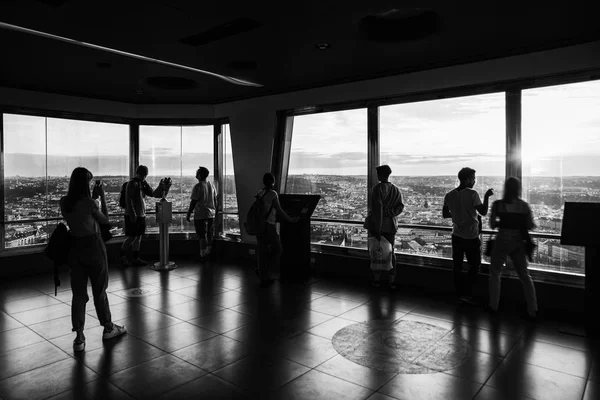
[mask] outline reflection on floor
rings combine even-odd
[[[557,320],[533,325],[513,315],[490,316],[477,307],[459,306],[445,298],[419,295],[415,290],[390,291],[370,288],[364,281],[315,280],[307,285],[282,284],[278,282],[267,288],[258,287],[252,264],[182,263],[177,270],[160,273],[147,268],[110,268],[109,297],[114,322],[127,325],[129,335],[103,343],[92,301],[88,303],[86,351],[75,354],[72,348],[69,277],[63,276],[61,290],[55,298],[51,275],[2,282],[0,289],[0,399],[195,399],[199,398],[316,399],[531,399],[590,400],[600,398],[600,356],[598,343],[587,338],[560,333]]]

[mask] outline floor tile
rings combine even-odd
[[[457,326],[452,322],[447,320],[428,317],[423,315],[410,313],[401,317],[399,320],[420,322],[432,325],[443,328],[449,331],[453,330]]]
[[[184,321],[188,321],[197,318],[201,316],[212,314],[223,309],[222,307],[216,305],[201,301],[195,300],[181,304],[164,309],[163,312],[174,317]]]
[[[32,324],[38,323],[71,315],[71,307],[61,303],[32,310],[25,311],[17,313],[11,314],[11,316],[23,324],[27,325]]]
[[[474,350],[492,355],[494,356],[505,357],[516,344],[519,340],[519,337],[485,329],[479,329],[475,327],[462,325],[457,325],[452,332],[458,335],[467,341],[472,346]]]
[[[347,359],[343,355],[339,354],[319,365],[316,369],[320,371],[339,378],[373,390],[377,390],[398,374],[397,373],[381,371],[363,366]]]
[[[0,306],[3,311],[8,314],[13,314],[25,311],[27,311],[58,304],[61,304],[61,302],[54,298],[47,295],[43,295],[42,296],[40,292],[40,296],[25,298],[27,299],[22,299],[5,303],[0,303]]]
[[[283,342],[277,347],[276,354],[300,364],[308,367],[313,368],[333,357],[338,354],[334,348],[330,340],[306,332],[301,334]]]
[[[215,295],[206,299],[211,303],[215,305],[220,307],[227,308],[235,306],[244,303],[248,302],[248,295],[238,291],[233,290],[229,290],[229,291]]]
[[[505,400],[509,399],[513,400],[534,400],[524,396],[510,397],[506,397],[507,394],[500,390],[493,388],[489,386],[483,386],[477,394],[473,400]]]
[[[185,288],[174,290],[174,292],[191,298],[198,299],[206,298],[220,294],[230,290],[226,288],[220,287],[211,286],[207,287],[201,286],[192,286]]]
[[[382,308],[378,308],[375,303],[367,303],[369,304],[362,305],[340,315],[340,317],[359,322],[374,320],[388,320],[393,321],[398,319],[407,314],[406,312],[391,308],[392,309]]]
[[[349,311],[361,305],[362,303],[326,296],[325,297],[321,297],[309,303],[307,303],[306,307],[312,310],[326,314],[334,316],[339,316],[344,313]]]
[[[24,325],[20,323],[20,322],[8,315],[3,312],[0,312],[0,332],[2,332],[18,328],[25,326]]]
[[[581,400],[584,392],[586,380],[581,378],[529,364],[504,360],[496,370],[486,384],[501,392],[507,398],[514,398],[519,396],[523,396],[548,400]]]
[[[88,368],[81,362],[69,357],[69,358],[35,369],[26,372],[0,381],[0,395],[4,400],[15,399],[23,399],[32,400],[43,399],[66,391],[94,380],[98,379],[98,375]]]
[[[17,281],[9,281],[4,285],[0,289],[0,302],[4,303],[7,302],[17,301],[23,299],[37,297],[44,294],[38,290],[26,286],[22,286],[23,284],[28,285],[27,279]]]
[[[495,356],[477,351],[473,351],[469,355],[468,359],[460,365],[454,368],[443,371],[444,373],[478,383],[484,384],[489,378],[502,361],[502,357]]]
[[[132,315],[139,315],[144,314],[148,312],[155,311],[151,308],[147,307],[136,302],[131,299],[126,299],[126,301],[122,303],[116,304],[109,304],[110,309],[113,321],[124,319]],[[87,306],[87,314],[91,316],[96,316],[95,309],[92,304],[91,308]]]
[[[376,392],[367,398],[367,400],[398,400],[386,395],[385,395],[381,393]]]
[[[78,382],[73,389],[51,397],[47,400],[98,400],[102,399],[119,400],[131,400],[135,399],[108,381],[109,380],[100,378],[88,383]]]
[[[309,368],[285,359],[278,357],[267,357],[258,355],[247,357],[214,372],[214,374],[246,390],[253,392],[265,393],[276,389],[288,382],[309,371]]]
[[[545,342],[521,339],[515,346],[508,355],[507,359],[530,364],[583,378],[587,378],[589,373],[592,361],[592,356],[590,353]]]
[[[150,332],[141,334],[138,338],[158,348],[167,352],[172,352],[210,338],[216,336],[217,334],[190,323],[183,322]]]
[[[401,400],[407,399],[471,399],[477,392],[481,385],[477,383],[442,373],[433,373],[431,374],[399,374],[380,389],[379,392]]]
[[[211,314],[200,317],[189,321],[190,323],[217,333],[223,333],[243,326],[253,321],[253,318],[245,314],[240,313],[228,309],[224,309]]]
[[[135,338],[126,338],[122,337],[103,342],[103,347],[95,350],[85,351],[82,357],[87,366],[96,372],[104,376],[109,375],[144,362],[148,361],[166,354],[163,351],[142,341]]]
[[[65,359],[70,357],[66,353],[61,350],[47,341],[39,342],[23,347],[17,348],[7,352],[0,354],[0,380],[9,377]]]
[[[189,287],[194,287],[198,285],[198,281],[182,277],[178,277],[174,275],[166,274],[161,274],[161,277],[164,277],[166,279],[160,279],[156,284],[164,289],[172,291]]]
[[[586,387],[584,396],[583,400],[592,400],[599,399],[600,397],[600,383],[595,382],[591,381],[588,381]]]
[[[121,371],[109,376],[109,380],[118,387],[128,393],[135,394],[136,398],[144,399],[157,396],[200,377],[206,374],[206,372],[176,357],[167,354],[152,360]]]
[[[42,337],[27,327],[23,327],[15,329],[8,331],[0,332],[0,354],[16,349],[44,341]]]
[[[311,333],[328,339],[332,339],[333,337],[339,330],[356,323],[355,321],[350,320],[339,317],[335,317],[312,328],[307,331]]]
[[[220,335],[181,349],[172,353],[174,355],[204,370],[211,372],[224,367],[245,357],[249,354],[251,350],[248,345],[242,343],[227,337]]]
[[[249,400],[253,397],[239,388],[214,375],[210,374],[194,380],[168,392],[157,398],[160,400],[196,400],[200,398],[205,399],[214,399]]]
[[[121,325],[125,325],[129,333],[138,336],[173,325],[180,323],[180,320],[161,312],[153,310],[143,314],[134,314],[129,316],[124,319],[114,320],[114,323]]]
[[[46,339],[53,339],[64,335],[72,331],[72,324],[71,315],[47,321],[29,325],[30,329]],[[91,327],[96,327],[101,325],[96,318],[87,315],[85,321],[85,326],[87,331]]]
[[[273,394],[271,398],[277,398],[289,400],[339,400],[337,399],[360,400],[365,399],[371,395],[373,391],[366,388],[335,377],[316,370],[312,370],[287,384]]]
[[[177,293],[168,290],[164,290],[158,294],[142,297],[135,299],[136,302],[142,305],[150,308],[156,310],[162,311],[193,300],[193,298]]]

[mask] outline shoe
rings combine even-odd
[[[148,265],[147,262],[138,258],[132,260],[131,265],[137,267],[141,266],[145,266]]]
[[[75,352],[80,352],[84,350],[85,348],[85,340],[84,338],[82,339],[78,337],[77,336],[73,342],[73,348]]]
[[[392,290],[397,290],[397,286],[394,282],[390,282],[389,285],[389,289]]]
[[[376,288],[380,288],[381,285],[379,281],[373,281],[371,284],[372,287]]]
[[[121,264],[123,267],[127,267],[131,266],[131,262],[130,261],[127,257],[123,255],[124,256],[120,256],[120,260]]]
[[[125,326],[119,326],[115,324],[114,323],[112,328],[109,332],[105,329],[102,336],[102,340],[106,340],[117,337],[126,333],[127,333]]]

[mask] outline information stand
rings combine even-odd
[[[280,221],[280,233],[283,251],[281,258],[280,277],[281,281],[302,281],[307,279],[311,276],[310,247],[310,240],[311,236],[310,219],[319,201],[321,196],[317,195],[306,195],[280,194],[279,199],[282,208],[291,218],[300,217],[299,221],[295,223]]]
[[[156,220],[159,227],[159,262],[154,263],[151,268],[156,271],[166,271],[175,269],[178,266],[173,262],[169,262],[169,225],[172,221],[172,203],[163,198],[160,201],[156,202]]]
[[[563,219],[561,233],[561,244],[566,245],[585,246],[585,310],[586,326],[589,333],[598,334],[597,320],[600,310],[600,269],[600,203],[565,202]]]

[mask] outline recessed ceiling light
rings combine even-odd
[[[330,43],[324,42],[320,42],[315,45],[317,49],[322,50],[326,50],[331,48],[331,47]]]

